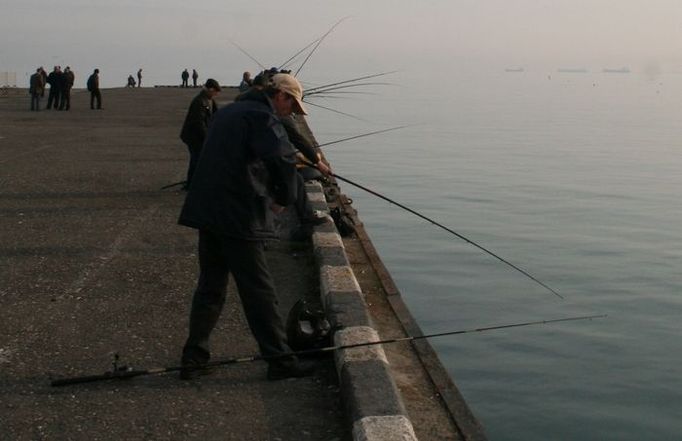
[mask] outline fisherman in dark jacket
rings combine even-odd
[[[278,117],[288,115],[293,111],[304,114],[301,84],[291,75],[280,74],[275,76],[263,95],[228,105],[215,114],[178,222],[199,230],[199,256],[200,274],[190,313],[189,336],[183,349],[181,379],[190,379],[208,371],[205,364],[210,360],[209,337],[221,313],[225,299],[229,273],[234,276],[248,323],[263,356],[275,356],[290,352],[282,319],[279,314],[275,289],[264,254],[263,241],[274,237],[273,215],[294,201],[297,189],[294,150]],[[293,356],[268,360],[268,379],[274,380],[309,375],[311,368],[302,364]]]
[[[182,129],[180,136],[181,140],[187,145],[190,155],[186,182],[183,189],[187,190],[191,182],[202,147],[208,132],[209,122],[214,113],[217,111],[217,105],[214,98],[221,90],[217,81],[213,79],[208,79],[202,90],[192,101],[189,107]]]

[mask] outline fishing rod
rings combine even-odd
[[[368,122],[368,121],[364,119],[335,109],[317,104],[303,99],[302,101],[307,104],[311,106],[321,108],[325,110],[340,114],[362,122]]]
[[[322,42],[338,25],[349,17],[344,17],[338,21],[321,37],[319,39],[317,43],[310,52],[304,60],[298,69],[294,74],[295,78],[296,77],[310,58]]]
[[[304,97],[308,97],[322,93],[326,93],[339,90],[358,87],[369,86],[388,86],[393,85],[392,83],[382,82],[367,82],[365,83],[349,84],[326,88],[322,89],[322,88],[311,91],[313,92],[304,91]]]
[[[408,127],[410,126],[398,126],[390,128],[376,131],[375,131],[353,136],[332,141],[316,145],[317,148],[335,144],[351,140],[373,135],[387,132],[404,128]],[[160,190],[163,190],[177,186],[186,184],[188,182],[185,180],[177,182],[161,187]]]
[[[436,221],[424,215],[413,209],[369,188],[351,180],[338,175],[334,173],[329,174],[338,179],[369,193],[397,206],[421,218],[450,233],[490,255],[521,273],[541,286],[548,290],[560,299],[565,298],[555,290],[526,271],[479,244]],[[316,168],[316,166],[308,161],[299,159],[306,166]]]
[[[233,45],[245,55],[261,67],[262,70],[267,70],[267,68],[256,59],[247,52],[233,41],[231,39],[230,42]]]
[[[313,94],[315,98],[334,99],[339,99],[350,98],[347,96],[342,95],[371,95],[375,96],[378,95],[377,93],[364,91],[335,91],[329,92],[321,91],[323,92]]]
[[[389,71],[375,74],[367,75],[348,80],[337,82],[319,86],[313,87],[305,90],[304,93],[305,94],[316,90],[349,83],[358,81],[366,79],[375,78],[381,76],[390,75],[399,71]]]
[[[286,358],[294,356],[298,357],[363,347],[412,341],[439,337],[472,333],[478,333],[497,330],[570,321],[589,320],[608,317],[605,313],[600,315],[579,316],[556,319],[533,321],[475,328],[437,333],[425,335],[412,336],[376,341],[334,346],[290,352],[273,355],[263,355],[257,354],[249,356],[211,361],[197,369],[202,369],[263,360],[264,361]],[[118,354],[116,354],[113,366],[113,370],[102,374],[52,380],[50,384],[54,387],[116,379],[128,379],[140,376],[156,375],[180,371],[182,366],[159,367],[147,369],[140,369],[136,370],[127,366],[118,366]]]
[[[177,186],[186,184],[187,182],[188,181],[185,180],[181,181],[167,185],[164,186],[159,189],[162,190],[170,188]]]
[[[381,130],[371,132],[353,136],[317,145],[317,147],[322,147],[331,145],[347,141],[364,137],[387,132],[397,130],[408,127],[409,126],[403,125]]]
[[[321,39],[317,38],[306,46],[300,50],[286,61],[279,66],[278,71],[287,66],[287,64],[291,62],[293,60],[310,47],[316,43]]]

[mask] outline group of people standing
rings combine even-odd
[[[182,79],[181,87],[189,87],[189,81],[190,75],[188,69],[184,69],[181,74],[181,81]],[[198,72],[194,69],[193,68],[191,76],[193,81],[193,87],[197,87],[198,78],[199,78]]]
[[[65,110],[70,110],[70,106],[71,90],[74,84],[75,75],[68,65],[62,72],[61,66],[54,66],[53,71],[47,74],[43,67],[39,67],[36,71],[30,78],[30,84],[29,93],[31,97],[31,111],[40,111],[40,100],[44,97],[46,85],[50,85],[46,109]]]
[[[71,107],[71,91],[74,85],[75,79],[75,74],[68,65],[62,72],[61,66],[54,66],[53,71],[48,74],[41,65],[29,79],[29,94],[31,98],[30,111],[40,111],[40,103],[45,93],[48,84],[49,86],[48,98],[46,109],[64,110],[68,111]],[[95,69],[93,73],[89,77],[87,81],[87,87],[91,94],[91,109],[95,109],[95,100],[97,104],[97,109],[101,109],[101,95],[99,87],[99,69]]]

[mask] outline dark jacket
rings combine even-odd
[[[217,110],[216,102],[208,96],[206,91],[202,90],[192,101],[189,107],[182,129],[180,136],[181,140],[189,146],[193,148],[200,149],[203,144],[208,132],[208,127],[212,116]]]
[[[296,200],[297,189],[294,150],[279,119],[275,116],[268,100],[264,99],[245,100],[231,104],[219,110],[214,116],[179,219],[179,224],[239,239],[258,240],[276,237],[273,225],[273,216],[270,206],[273,201],[282,206],[290,205]]]
[[[73,87],[75,80],[75,74],[70,70],[64,72],[64,88],[66,89],[70,89]]]
[[[36,95],[41,95],[44,93],[45,85],[45,81],[41,73],[35,72],[30,78],[30,84],[29,93]]]
[[[55,71],[52,71],[47,77],[47,84],[49,84],[51,89],[58,90],[60,89],[61,84],[62,74]]]
[[[319,160],[313,142],[298,129],[297,123],[292,116],[281,117],[280,119],[287,133],[289,139],[296,149],[300,151],[311,163],[316,164]],[[235,98],[235,101],[248,100],[257,100],[264,96],[263,92],[256,89],[250,89]]]
[[[87,83],[87,87],[88,91],[93,92],[98,91],[99,89],[99,78],[98,74],[94,73],[88,77]]]

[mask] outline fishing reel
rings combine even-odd
[[[338,206],[330,209],[330,215],[332,218],[340,235],[343,237],[349,237],[355,234],[355,224],[352,218],[348,217]]]
[[[295,351],[301,351],[320,348],[329,346],[332,334],[332,329],[331,325],[327,319],[324,311],[321,307],[313,305],[303,299],[295,303],[288,315],[286,329],[289,346]]]
[[[112,377],[120,377],[120,379],[127,379],[131,378],[123,375],[123,374],[128,373],[134,371],[132,366],[123,365],[119,366],[120,357],[118,353],[114,353],[114,359],[112,362],[112,370],[105,373],[105,375],[108,375]]]

